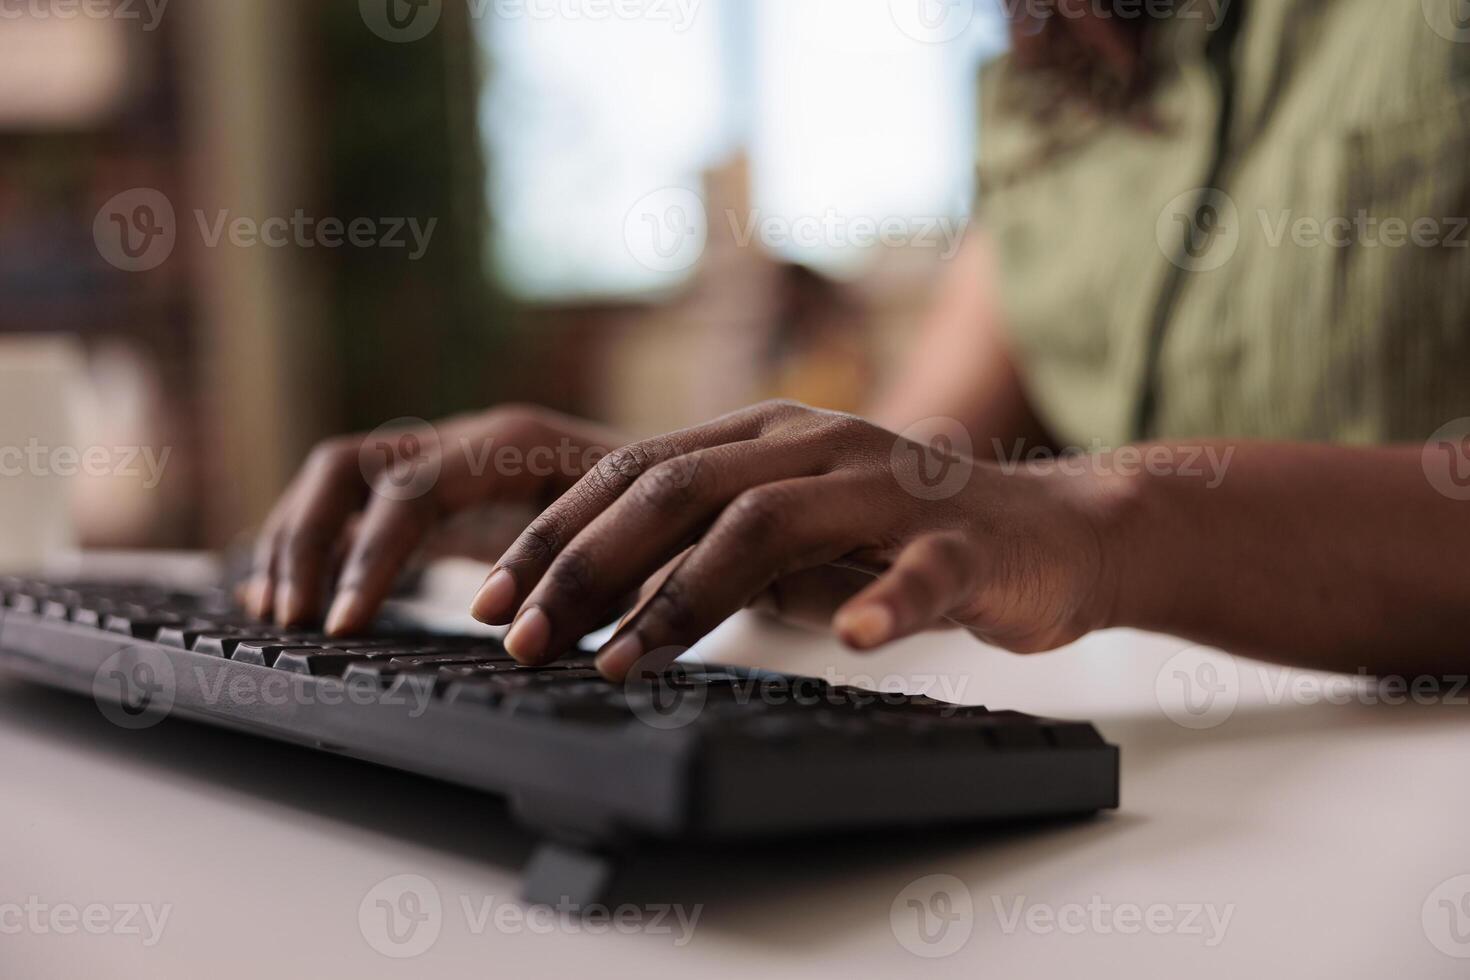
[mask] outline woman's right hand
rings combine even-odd
[[[321,616],[327,575],[340,564],[336,594],[327,618],[327,631],[341,635],[369,625],[405,564],[441,522],[470,509],[490,505],[545,505],[570,489],[598,460],[626,441],[595,425],[535,407],[507,406],[439,422],[333,438],[317,446],[275,507],[260,533],[243,598],[249,614],[290,627]]]

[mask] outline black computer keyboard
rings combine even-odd
[[[1118,753],[1091,726],[763,672],[678,665],[664,674],[612,685],[599,678],[586,652],[546,668],[521,668],[492,637],[444,635],[393,626],[354,639],[266,626],[239,615],[221,593],[183,594],[144,584],[55,583],[0,578],[0,667],[30,679],[90,695],[121,729],[144,729],[172,716],[236,728],[447,780],[506,796],[516,817],[549,841],[533,861],[526,892],[534,901],[588,900],[607,885],[607,856],[632,842],[654,838],[720,840],[877,827],[1084,814],[1118,806]]]

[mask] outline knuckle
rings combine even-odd
[[[335,436],[319,442],[309,453],[306,464],[308,468],[334,472],[357,466],[360,444],[360,439],[352,436]]]
[[[591,560],[578,549],[570,549],[561,555],[547,571],[546,580],[548,585],[562,600],[574,603],[588,599],[593,595],[594,585],[597,580]]]
[[[753,406],[750,411],[765,424],[772,426],[784,425],[794,420],[811,415],[815,410],[805,404],[789,399],[770,399]]]
[[[617,449],[602,458],[588,475],[587,480],[591,488],[605,496],[612,497],[620,496],[654,465],[655,455],[647,444],[636,444]]]
[[[543,514],[534,520],[522,533],[518,550],[522,561],[543,562],[550,560],[560,549],[562,538],[559,522],[548,514]]]
[[[676,509],[692,503],[701,498],[702,490],[699,474],[702,467],[697,457],[688,456],[665,461],[653,467],[638,480],[633,491],[639,495],[639,503],[654,510]]]
[[[811,413],[815,410],[809,406],[796,400],[785,398],[774,398],[760,403],[757,407],[767,415],[788,416]]]
[[[868,439],[873,430],[871,425],[859,417],[845,413],[825,413],[816,428],[819,436],[827,440],[832,440],[844,445],[860,444]]]
[[[761,487],[746,492],[737,497],[727,510],[726,517],[731,533],[739,537],[764,541],[783,536],[790,527],[792,508],[789,494],[771,487]]]

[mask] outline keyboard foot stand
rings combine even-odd
[[[577,845],[559,841],[544,841],[534,850],[524,872],[523,897],[530,904],[566,908],[573,914],[592,906],[605,904],[611,891],[617,867],[616,859],[608,854]]]

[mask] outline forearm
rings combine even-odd
[[[1194,447],[1171,446],[1167,466],[1119,468],[1117,454],[1099,460],[1107,582],[1111,591],[1104,625],[1137,627],[1171,634],[1243,654],[1305,667],[1369,673],[1455,673],[1470,669],[1470,569],[1470,504],[1441,495],[1426,478],[1419,448],[1358,449],[1326,446],[1216,443]],[[1199,476],[1180,471],[1197,448]]]

